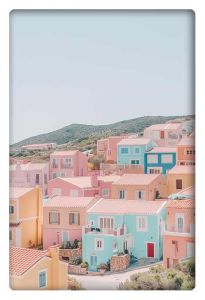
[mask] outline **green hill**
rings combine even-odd
[[[193,119],[193,116],[146,116],[122,121],[116,123],[105,125],[93,125],[77,124],[73,124],[69,125],[57,130],[48,133],[42,134],[28,138],[12,145],[12,147],[18,147],[29,144],[42,143],[47,143],[54,142],[58,144],[58,145],[67,143],[72,142],[80,143],[89,139],[89,141],[94,141],[100,138],[113,135],[120,135],[128,133],[132,133],[143,132],[144,128],[157,123],[163,123],[177,119],[178,120],[184,119],[187,120]]]

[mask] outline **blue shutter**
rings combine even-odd
[[[46,285],[46,272],[40,272],[39,275],[39,285],[40,289],[41,287],[45,287]]]

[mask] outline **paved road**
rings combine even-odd
[[[144,267],[146,268],[136,269],[134,270],[121,273],[112,274],[99,276],[86,275],[69,275],[70,277],[74,277],[77,281],[81,283],[82,287],[86,289],[87,290],[116,290],[120,283],[125,281],[130,278],[131,275],[140,272],[145,272],[149,270],[149,267]]]

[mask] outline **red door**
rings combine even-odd
[[[147,243],[147,257],[154,257],[154,243]]]

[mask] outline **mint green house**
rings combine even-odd
[[[167,202],[165,201],[124,200],[118,199],[100,199],[95,205],[88,210],[87,215],[87,225],[83,227],[82,241],[83,245],[83,261],[89,262],[89,271],[96,271],[99,264],[106,263],[114,255],[116,255],[120,252],[128,251],[129,254],[138,259],[143,258],[152,258],[158,260],[162,259],[163,248],[162,236],[166,215],[165,207]]]
[[[152,142],[150,139],[146,138],[127,138],[129,139],[124,139],[120,141],[117,145],[117,164],[120,165],[144,165],[144,154],[152,149]]]

